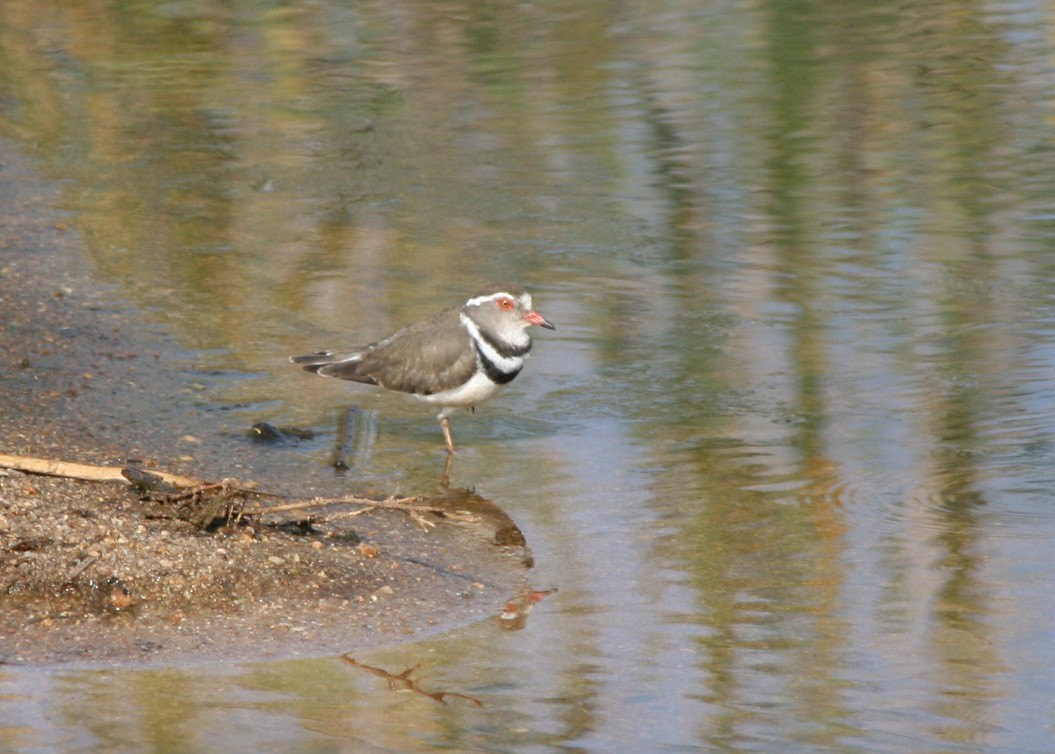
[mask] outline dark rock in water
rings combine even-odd
[[[256,422],[250,429],[250,436],[253,441],[264,443],[272,443],[284,441],[286,438],[285,434],[278,428],[271,424],[266,422]]]
[[[250,429],[249,435],[253,441],[261,443],[280,443],[292,441],[309,440],[315,438],[315,431],[308,429],[289,427],[280,428],[267,422],[256,422]]]

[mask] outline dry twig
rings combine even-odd
[[[241,485],[235,479],[225,479],[217,483],[155,470],[145,471],[136,467],[109,467],[22,456],[0,454],[0,468],[9,468],[29,473],[93,481],[125,481],[142,490],[144,500],[177,507],[179,517],[195,522],[200,528],[208,528],[221,519],[235,524],[244,516],[274,514],[305,509],[352,505],[363,506],[360,510],[339,512],[327,516],[326,521],[355,516],[379,509],[392,509],[404,511],[423,529],[433,528],[437,524],[424,517],[429,513],[438,513],[452,520],[473,521],[474,516],[454,512],[439,506],[422,504],[419,497],[390,498],[378,500],[357,496],[300,500],[275,505],[247,504],[245,499],[265,497],[283,499],[283,496]]]

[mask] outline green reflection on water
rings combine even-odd
[[[1043,486],[1051,448],[1036,408],[1046,408],[1053,270],[1050,44],[1025,21],[964,3],[748,3],[394,4],[142,3],[131,6],[7,2],[0,11],[0,128],[37,150],[54,176],[69,180],[66,195],[96,263],[196,347],[224,349],[224,364],[269,375],[267,384],[232,389],[242,399],[305,401],[298,375],[275,366],[284,354],[373,338],[459,298],[487,277],[523,278],[567,313],[547,376],[562,388],[533,404],[550,427],[612,419],[626,428],[657,524],[647,553],[689,582],[692,597],[670,620],[702,626],[697,694],[714,721],[699,738],[720,749],[791,726],[798,744],[853,750],[843,737],[877,733],[867,692],[847,692],[856,683],[915,694],[923,721],[882,719],[930,742],[984,740],[996,715],[992,701],[1016,693],[998,680],[1010,664],[997,650],[1000,576],[985,568],[992,520],[1026,502],[1008,490]],[[597,481],[555,458],[523,460],[536,478],[565,476],[568,488]],[[517,450],[486,449],[498,468],[515,470]],[[535,503],[558,523],[562,497]],[[579,708],[574,734],[595,724]],[[574,677],[574,694],[603,694]]]

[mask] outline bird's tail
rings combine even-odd
[[[301,366],[303,369],[310,372],[317,373],[324,367],[343,361],[349,360],[349,354],[337,354],[331,351],[318,351],[310,354],[290,357],[290,362]]]
[[[330,351],[320,351],[306,355],[290,357],[291,363],[299,365],[306,371],[318,374],[322,376],[332,377],[370,384],[377,384],[373,377],[357,372],[362,358],[362,351],[338,353]]]

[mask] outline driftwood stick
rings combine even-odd
[[[24,456],[19,456],[0,453],[0,467],[12,469],[34,474],[78,479],[88,481],[119,481],[127,483],[127,479],[122,474],[122,467],[103,466]],[[149,472],[161,478],[167,483],[181,487],[191,487],[207,484],[204,480],[153,470]]]

